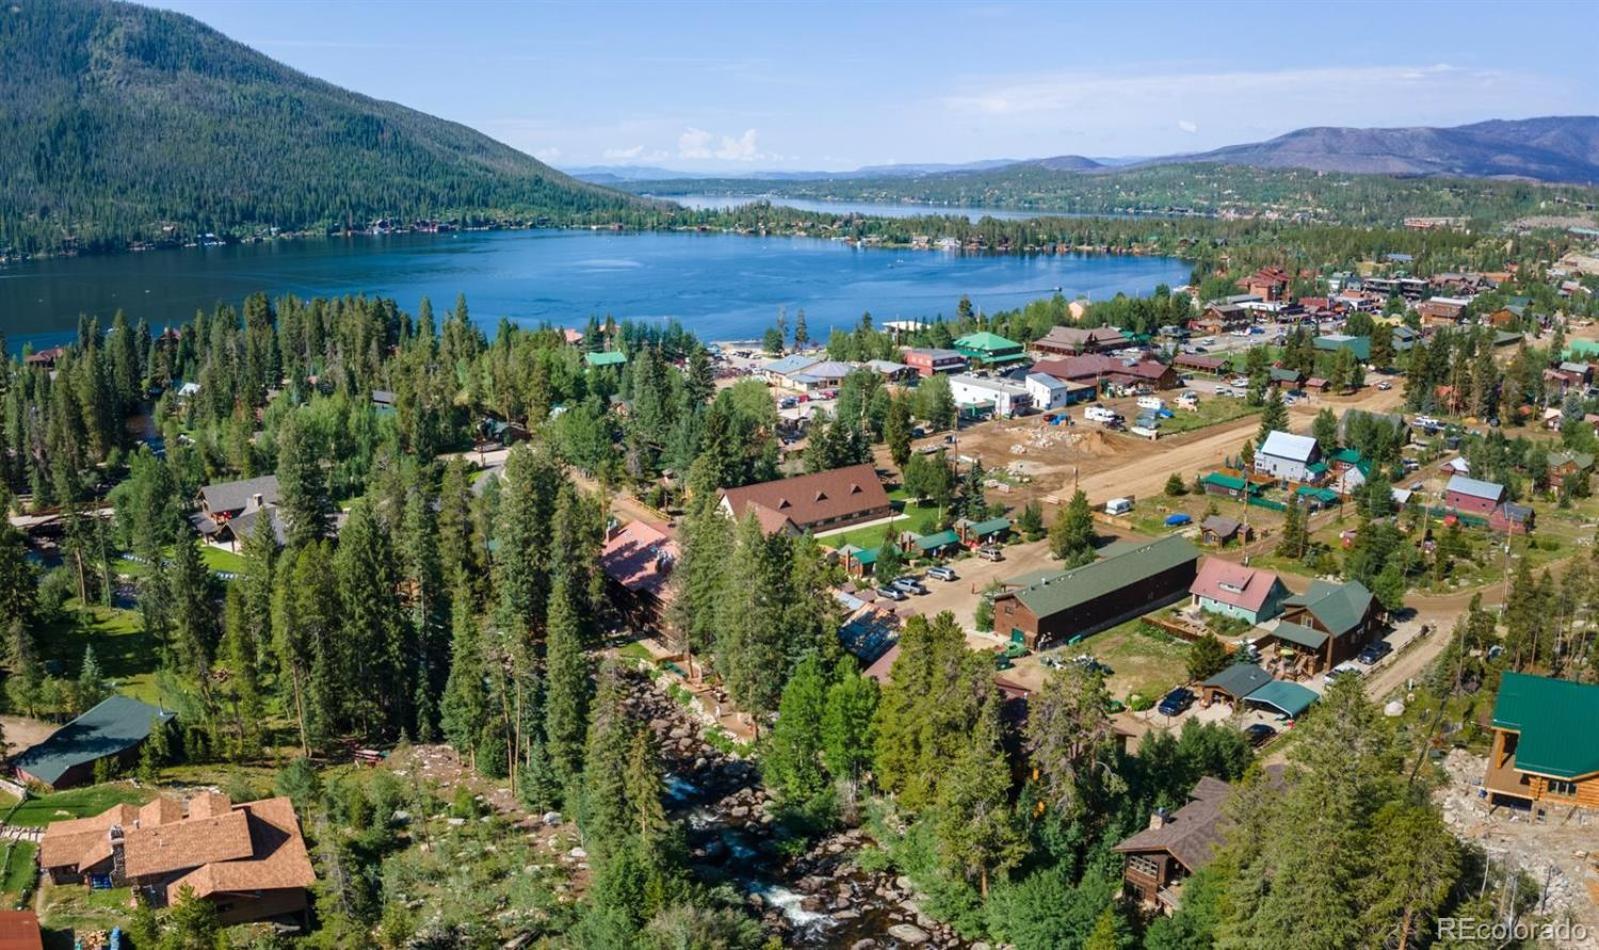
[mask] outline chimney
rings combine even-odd
[[[1163,828],[1169,818],[1169,813],[1167,809],[1162,806],[1153,810],[1151,814],[1149,825],[1149,830],[1159,830]]]
[[[264,495],[261,493],[256,493],[251,495],[246,507],[245,511],[255,511],[261,509],[264,504]]]
[[[119,823],[109,827],[108,833],[111,849],[112,864],[110,877],[113,886],[122,886],[126,880],[125,861],[124,838],[123,828]]]

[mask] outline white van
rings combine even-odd
[[[1097,422],[1113,422],[1120,419],[1119,414],[1110,408],[1095,405],[1086,407],[1084,411],[1084,417],[1086,421]]]
[[[1125,514],[1131,511],[1133,507],[1133,501],[1127,498],[1115,498],[1107,502],[1105,506],[1105,514],[1113,516],[1117,516]]]
[[[1139,397],[1137,403],[1138,407],[1145,409],[1158,410],[1165,408],[1163,400],[1159,397],[1151,395]]]

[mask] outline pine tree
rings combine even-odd
[[[93,707],[109,695],[109,691],[92,646],[86,646],[84,653],[76,686],[77,702],[80,711]]]
[[[448,741],[460,752],[469,757],[474,757],[487,723],[489,711],[481,626],[471,609],[470,598],[462,594],[452,599],[452,619],[451,663],[440,705],[441,728]]]
[[[787,802],[805,803],[823,791],[827,784],[822,762],[822,724],[825,713],[828,684],[819,660],[812,656],[799,664],[783,690],[776,724],[768,737],[768,746],[765,758],[765,773]]]
[[[413,701],[418,734],[431,734],[434,727],[439,695],[447,675],[450,611],[439,554],[438,533],[432,502],[423,491],[413,491],[407,495],[400,542],[404,576],[409,590],[409,617],[412,641],[415,645],[416,691]]]
[[[327,475],[322,466],[323,455],[310,423],[302,412],[292,412],[282,421],[277,434],[278,456],[277,475],[281,499],[280,510],[284,519],[289,545],[300,545],[327,537],[330,529],[333,507],[329,491]]]
[[[981,897],[988,898],[991,876],[1016,866],[1026,853],[1026,838],[1010,807],[1010,770],[1000,739],[998,699],[991,693],[978,714],[973,731],[965,737],[965,743],[948,767],[948,775],[940,782],[936,831],[940,861],[948,870],[969,880],[976,877]]]
[[[894,464],[903,471],[911,456],[911,435],[912,423],[909,397],[900,396],[892,399],[884,428],[884,439]]]
[[[875,737],[874,719],[878,701],[878,689],[876,681],[860,674],[852,659],[847,658],[839,662],[839,670],[826,694],[821,725],[822,760],[827,771],[842,787],[843,806],[847,809],[853,808],[856,788],[862,775],[870,768]]]
[[[1324,407],[1318,413],[1313,422],[1312,429],[1312,435],[1316,441],[1319,449],[1323,455],[1331,454],[1338,448],[1338,425],[1337,420],[1330,408]]]
[[[1115,737],[1106,709],[1110,699],[1100,675],[1074,663],[1051,672],[1030,705],[1025,734],[1029,756],[1037,771],[1042,799],[1067,817],[1075,817],[1096,800],[1101,790],[1118,788],[1120,781],[1115,772]]]
[[[341,602],[342,623],[339,649],[348,680],[350,724],[366,733],[395,733],[409,730],[410,701],[414,695],[415,655],[408,626],[404,621],[397,593],[399,575],[388,530],[378,520],[369,500],[360,498],[350,510],[333,560]]]
[[[1095,535],[1092,512],[1085,492],[1079,489],[1074,494],[1068,505],[1058,510],[1054,523],[1049,532],[1051,554],[1065,561],[1068,568],[1082,565],[1093,561]]]
[[[1286,504],[1282,532],[1277,548],[1277,553],[1284,557],[1296,560],[1304,557],[1308,546],[1308,536],[1304,510],[1296,492],[1289,492]]]
[[[1274,431],[1286,431],[1289,423],[1287,407],[1283,402],[1280,390],[1274,387],[1266,398],[1256,439],[1257,444],[1263,444],[1269,434]]]
[[[592,686],[583,644],[587,638],[583,622],[564,578],[558,578],[550,594],[546,660],[545,749],[558,778],[565,783],[575,779],[582,770],[583,749]]]

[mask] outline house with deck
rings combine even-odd
[[[679,547],[663,526],[642,521],[634,521],[608,530],[600,556],[600,566],[605,576],[611,602],[617,606],[629,626],[636,631],[657,634],[666,630],[666,612],[671,600],[672,592],[669,582],[672,569],[680,558]]]
[[[1599,685],[1505,671],[1502,676],[1490,724],[1493,735],[1484,787],[1493,802],[1520,806],[1599,809],[1599,693]]]
[[[1307,675],[1329,669],[1358,655],[1362,648],[1380,633],[1384,617],[1383,611],[1370,590],[1358,581],[1338,583],[1317,579],[1312,582],[1305,593],[1292,595],[1284,600],[1281,619],[1271,634],[1279,646],[1293,658],[1289,665],[1295,672]]]
[[[281,503],[281,492],[276,474],[207,485],[200,490],[199,510],[190,518],[196,529],[208,541],[223,543],[234,536],[223,531],[228,522],[246,512],[276,506]]]
[[[1183,881],[1210,863],[1229,823],[1223,807],[1234,792],[1230,784],[1206,775],[1191,790],[1187,803],[1173,812],[1159,807],[1151,815],[1148,827],[1116,844],[1112,850],[1124,857],[1124,891],[1147,906],[1170,913],[1179,906]]]

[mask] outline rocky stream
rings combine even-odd
[[[653,730],[661,748],[671,817],[686,822],[694,872],[708,882],[734,884],[768,931],[780,937],[785,945],[800,947],[845,947],[854,950],[916,946],[939,948],[969,946],[947,927],[921,911],[909,879],[859,868],[854,857],[873,843],[864,830],[850,829],[829,836],[798,857],[787,857],[778,849],[771,804],[752,761],[722,752],[704,740],[704,724],[691,709],[673,700],[641,673],[629,676],[629,701],[636,715]]]

